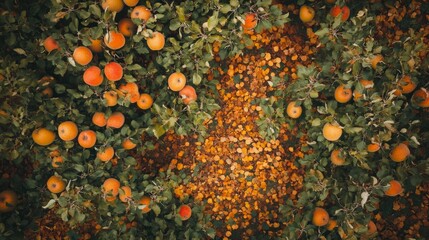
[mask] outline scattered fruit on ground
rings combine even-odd
[[[295,159],[303,154],[296,145],[280,144],[284,142],[294,142],[299,129],[286,124],[282,125],[277,139],[263,139],[256,123],[264,113],[259,100],[268,98],[275,88],[270,86],[270,82],[278,76],[291,77],[295,63],[291,58],[295,55],[306,55],[304,48],[300,48],[304,40],[299,37],[292,37],[297,30],[294,26],[288,25],[281,28],[274,28],[265,35],[256,33],[250,37],[254,43],[252,51],[233,57],[227,65],[212,69],[221,74],[217,86],[221,108],[215,115],[208,136],[200,140],[195,135],[190,138],[182,138],[169,133],[166,138],[170,143],[160,152],[172,152],[169,158],[173,159],[167,169],[172,169],[181,172],[189,172],[192,177],[190,182],[174,189],[175,196],[180,199],[191,197],[206,204],[205,211],[211,215],[211,221],[225,222],[225,227],[221,228],[219,236],[224,237],[228,234],[238,234],[244,239],[257,235],[274,237],[275,233],[271,230],[265,231],[261,223],[265,223],[271,229],[280,229],[280,217],[277,206],[287,198],[294,202],[299,194],[303,179],[299,169],[294,165]],[[286,115],[286,99],[277,99],[272,101],[285,102],[284,108],[278,113]],[[279,182],[290,187],[277,187],[272,182]],[[305,65],[309,62],[296,58],[296,62]],[[283,55],[292,47],[297,50],[293,53]],[[198,100],[198,104],[185,108],[192,110],[195,106],[200,105]],[[201,105],[205,105],[205,100],[202,96]],[[265,50],[277,48],[277,52]],[[148,160],[157,160],[156,156]],[[197,214],[194,210],[193,215]]]

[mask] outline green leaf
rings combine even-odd
[[[66,207],[68,202],[66,198],[62,196],[58,198],[58,202],[61,207]]]
[[[157,217],[160,213],[161,213],[161,211],[160,207],[156,204],[154,204],[151,208]]]
[[[178,16],[178,20],[182,23],[186,22],[185,12],[183,7],[179,6],[176,6],[176,12]]]
[[[79,172],[84,172],[85,169],[83,165],[79,164],[75,164],[77,165],[74,165],[74,169]]]
[[[26,51],[24,49],[20,48],[17,48],[13,49],[15,52],[21,55],[27,55]]]
[[[177,19],[172,19],[170,22],[169,29],[172,31],[176,31],[181,25],[180,21]]]
[[[328,32],[329,34],[329,28],[325,28],[327,27],[320,29],[314,33],[317,35],[320,37],[321,37],[327,34]]]
[[[36,188],[37,184],[36,180],[31,179],[27,178],[25,179],[25,183],[27,187],[28,188],[32,189]]]
[[[81,223],[82,222],[85,220],[86,216],[86,215],[81,212],[78,210],[77,210],[74,217],[77,221]]]
[[[134,76],[129,74],[124,74],[124,80],[127,82],[136,82],[137,80],[138,79],[134,78]]]
[[[70,149],[74,147],[74,145],[75,145],[73,141],[66,141],[64,145],[64,146],[66,149]]]
[[[319,94],[317,91],[313,90],[311,91],[310,92],[310,97],[312,98],[316,98],[320,95]]]
[[[48,203],[44,206],[41,207],[44,209],[48,209],[46,208],[52,209],[50,208],[54,207],[54,205],[56,201],[55,199],[50,199]]]
[[[61,219],[65,222],[69,221],[68,220],[68,210],[66,209],[65,211],[61,213]]]
[[[321,124],[321,120],[319,118],[315,118],[317,119],[312,120],[311,125],[314,127],[322,125]]]
[[[162,125],[156,125],[152,130],[155,137],[158,138],[165,134],[166,131]]]
[[[14,160],[18,158],[20,154],[19,153],[16,149],[15,149],[11,151],[10,156],[11,159]]]
[[[201,75],[197,74],[199,73],[194,73],[193,76],[193,84],[198,85],[200,84],[202,79]]]
[[[194,33],[198,33],[198,34],[202,33],[201,28],[201,27],[197,22],[193,21],[192,21],[191,25],[191,29]]]
[[[166,16],[163,14],[159,13],[155,15],[155,18],[158,20],[160,20],[164,18]]]
[[[345,132],[352,134],[354,133],[358,133],[362,131],[364,129],[360,127],[348,127],[350,128],[345,128]]]
[[[206,233],[209,237],[213,239],[213,237],[214,239],[216,235],[216,231],[212,228],[208,228],[206,231]]]
[[[229,4],[222,6],[220,10],[221,13],[226,14],[231,11],[232,7],[231,9],[231,5],[227,5]]]
[[[97,17],[97,18],[101,18],[101,12],[100,8],[98,4],[93,4],[89,6],[90,13]]]
[[[239,5],[239,1],[237,0],[230,0],[230,5],[233,7],[238,7]]]
[[[352,72],[354,76],[358,76],[361,70],[361,64],[359,62],[355,62],[353,65],[352,70]]]
[[[334,20],[334,22],[332,26],[333,29],[339,28],[338,27],[341,23],[341,17],[337,16]]]
[[[80,17],[84,19],[86,19],[90,17],[91,15],[91,13],[86,11],[80,10],[78,13],[79,17]]]
[[[166,189],[163,193],[163,196],[166,198],[166,202],[167,200],[168,202],[172,200],[172,195],[171,191],[167,190]]]
[[[260,23],[263,27],[264,29],[268,29],[272,28],[272,25],[270,21],[266,20],[262,20],[261,22],[260,20]]]
[[[137,163],[136,159],[133,157],[129,156],[125,158],[125,164],[128,165],[136,165]]]
[[[213,15],[210,17],[209,18],[207,24],[208,22],[208,30],[210,31],[217,26],[218,22],[218,13],[216,10]]]
[[[60,94],[64,93],[66,89],[64,85],[58,84],[56,84],[55,87],[55,92],[59,94]]]
[[[128,65],[127,64],[126,69],[131,70],[141,70],[142,68],[142,66],[138,64],[134,64],[132,65]]]
[[[69,210],[69,214],[72,218],[73,217],[75,216],[76,210],[75,208],[70,208]]]
[[[181,218],[179,217],[181,216],[176,215],[174,219],[174,220],[176,224],[176,225],[181,226],[183,225],[183,222]]]

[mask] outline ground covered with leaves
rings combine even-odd
[[[236,237],[242,235],[252,236],[257,232],[264,232],[269,231],[272,236],[280,227],[277,207],[286,198],[294,200],[301,188],[303,177],[303,172],[294,165],[295,158],[301,156],[300,147],[302,143],[298,135],[299,128],[285,124],[281,126],[279,139],[267,141],[259,133],[257,123],[264,124],[259,117],[264,115],[264,111],[257,101],[275,101],[275,97],[270,98],[269,94],[275,89],[268,84],[275,78],[283,77],[296,71],[296,64],[306,64],[296,56],[307,56],[309,52],[309,46],[303,47],[304,41],[296,32],[296,28],[287,24],[284,28],[275,28],[263,34],[255,34],[251,36],[254,46],[244,54],[231,59],[227,64],[223,63],[213,74],[221,76],[221,80],[217,87],[221,101],[221,110],[217,112],[211,124],[212,129],[204,141],[181,146],[177,157],[171,161],[170,167],[187,172],[193,176],[190,182],[175,189],[176,196],[181,197],[185,194],[191,194],[196,200],[205,202],[207,211],[213,216],[214,224],[220,226],[227,222],[227,231],[219,234],[230,238],[233,229]]]

